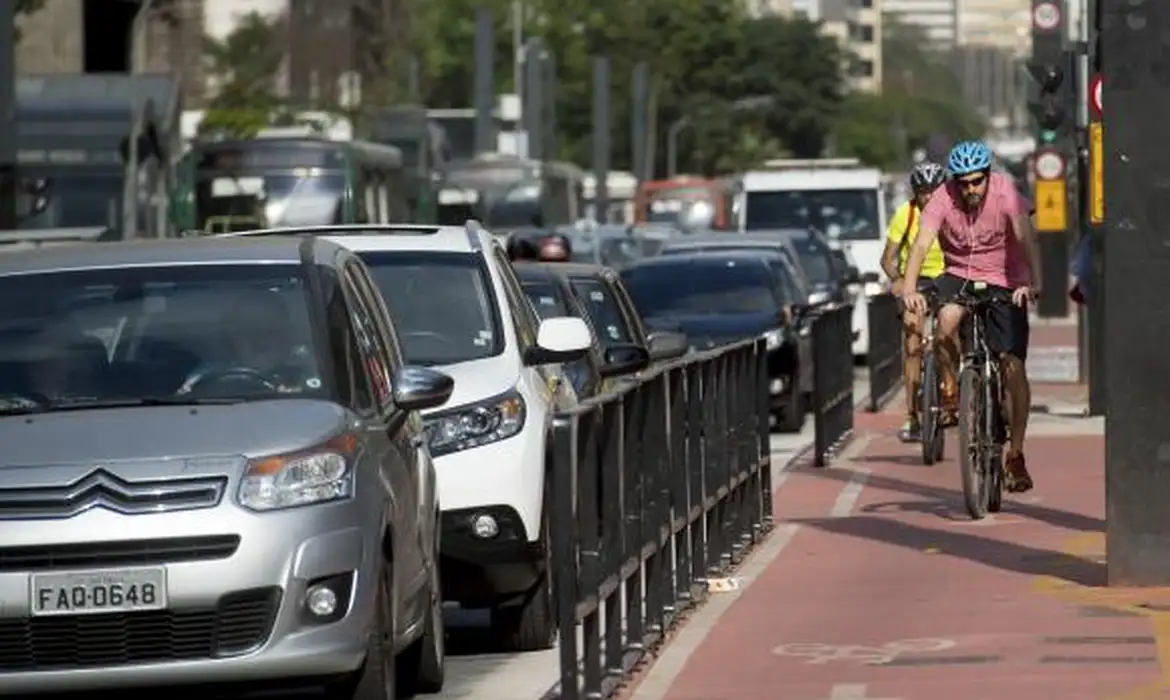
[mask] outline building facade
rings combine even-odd
[[[955,45],[960,21],[960,3],[964,0],[883,0],[883,11],[901,23],[921,28],[932,46],[941,49],[946,49]]]
[[[845,48],[852,54],[848,75],[849,85],[853,90],[876,93],[881,91],[883,78],[882,51],[883,29],[883,0],[848,0],[844,5],[844,16],[846,28]]]

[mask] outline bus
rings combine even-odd
[[[726,184],[720,181],[696,177],[683,176],[668,180],[649,181],[644,183],[638,193],[635,209],[638,223],[653,223],[666,224],[688,230],[701,230],[705,229],[728,230],[731,224],[731,214],[725,194]]]
[[[412,220],[408,180],[401,154],[397,148],[360,141],[341,142],[309,136],[248,139],[195,143],[180,164],[171,210],[176,226],[190,234],[209,234],[271,227],[403,222]]]
[[[500,231],[574,225],[584,216],[583,196],[585,172],[573,164],[560,162],[538,162],[507,154],[487,153],[467,161],[452,163],[444,174],[443,187],[439,194],[439,223],[462,223],[466,219],[458,220],[469,212],[476,212],[488,227]]]

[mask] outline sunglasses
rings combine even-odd
[[[980,174],[971,178],[963,179],[961,178],[957,180],[960,187],[964,189],[976,189],[984,184],[988,177],[986,174]]]

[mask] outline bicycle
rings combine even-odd
[[[1000,512],[1004,484],[1003,453],[1007,438],[1007,428],[1002,409],[1004,392],[999,358],[988,349],[986,337],[986,313],[993,305],[1013,303],[1009,292],[988,292],[985,285],[974,283],[975,295],[965,290],[953,301],[969,310],[963,324],[963,355],[959,371],[959,444],[961,477],[966,508],[973,519],[980,520],[988,513]]]
[[[923,465],[930,466],[942,460],[945,447],[945,431],[942,425],[942,392],[941,377],[936,350],[936,330],[938,303],[937,293],[932,286],[921,291],[927,302],[927,310],[924,316],[922,336],[922,362],[921,375],[916,398],[919,411],[919,419]]]

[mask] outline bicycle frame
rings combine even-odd
[[[969,309],[964,323],[969,323],[971,331],[971,342],[965,347],[959,371],[974,367],[981,375],[983,392],[983,420],[980,450],[993,448],[996,443],[998,411],[1001,411],[1002,395],[1001,372],[998,359],[992,354],[987,345],[984,313],[987,306],[979,306]]]

